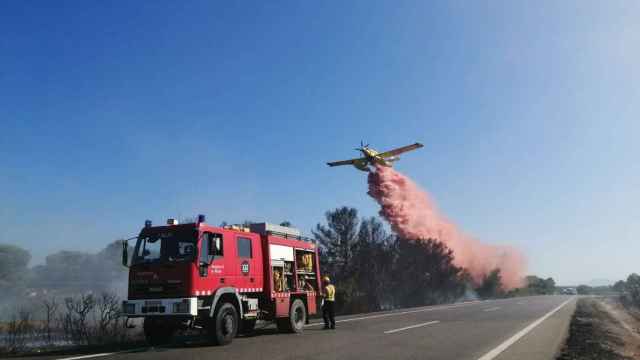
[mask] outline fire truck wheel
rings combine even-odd
[[[253,333],[255,327],[256,321],[257,320],[253,319],[251,320],[243,320],[242,322],[242,326],[241,330],[243,334],[249,334]]]
[[[230,343],[236,335],[238,331],[238,325],[239,323],[238,314],[235,307],[229,303],[225,303],[220,306],[210,327],[211,337],[214,343],[218,345],[225,345]]]
[[[152,346],[156,346],[165,344],[169,343],[174,332],[173,328],[166,324],[158,324],[155,320],[151,318],[145,319],[143,328],[146,341]]]
[[[306,322],[307,315],[305,306],[302,300],[296,298],[291,305],[288,318],[278,319],[278,330],[296,333],[302,333]]]

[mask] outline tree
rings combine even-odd
[[[346,275],[352,255],[353,247],[357,238],[359,223],[358,214],[355,208],[342,207],[325,213],[327,225],[318,224],[312,233],[323,249],[325,268],[334,277],[339,274]]]
[[[122,265],[122,240],[117,240],[112,242],[99,252],[95,254],[75,251],[60,251],[47,256],[43,265],[39,265],[33,268],[34,277],[30,284],[34,288],[56,291],[61,296],[71,295],[81,292],[92,291],[97,292],[111,290],[120,290],[123,294],[126,289],[127,268]],[[129,255],[133,255],[133,248],[129,246]]]
[[[520,294],[539,295],[547,295],[554,294],[556,289],[556,285],[554,279],[550,277],[546,279],[540,278],[534,275],[530,275],[525,278],[527,286],[526,287],[527,292],[520,292]]]
[[[398,254],[394,265],[395,283],[394,287],[398,305],[405,306],[414,306],[452,301],[463,296],[465,289],[465,271],[453,264],[453,252],[441,242],[432,239],[424,240],[411,240],[396,238]]]
[[[495,269],[485,276],[481,284],[476,290],[478,294],[481,298],[493,298],[500,297],[504,295],[504,290],[503,288],[501,274],[500,275],[501,269]]]
[[[23,286],[22,281],[28,274],[29,270],[27,266],[31,258],[30,253],[26,250],[17,246],[5,244],[0,244],[0,288],[12,291],[20,288]],[[2,295],[7,295],[6,293]]]
[[[620,293],[624,292],[626,288],[626,283],[624,280],[620,280],[615,283],[614,284],[612,287],[613,290]]]
[[[544,294],[550,295],[555,293],[556,285],[556,284],[553,278],[550,277],[544,280]]]
[[[587,295],[592,293],[592,289],[590,286],[584,285],[578,285],[576,289],[577,294],[582,295]]]
[[[356,280],[352,275],[353,266],[352,259],[353,248],[356,242],[359,225],[359,219],[355,208],[342,207],[325,213],[327,225],[317,224],[316,229],[312,233],[320,245],[321,257],[321,267],[324,273],[330,276],[336,284],[338,290],[336,294],[336,298],[338,307],[337,312],[352,311],[352,307],[358,295],[357,289]]]
[[[380,310],[384,306],[393,303],[389,291],[384,291],[391,288],[394,257],[391,241],[392,237],[386,232],[381,221],[376,218],[372,217],[361,221],[356,242],[353,247],[353,259],[352,263],[353,273],[358,291],[358,307],[353,311],[363,312]]]
[[[637,273],[633,273],[628,276],[625,289],[627,293],[628,293],[635,305],[640,305],[640,275],[636,274]]]

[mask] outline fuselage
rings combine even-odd
[[[366,160],[366,164],[355,163],[354,166],[360,170],[369,171],[368,165],[378,165],[387,167],[391,167],[392,163],[379,155],[380,153],[376,150],[372,148],[366,147],[360,148],[360,150]]]

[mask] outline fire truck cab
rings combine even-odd
[[[203,328],[215,344],[228,344],[240,332],[251,332],[257,320],[275,321],[279,330],[290,332],[302,332],[309,315],[317,313],[317,300],[321,288],[318,253],[315,242],[302,236],[297,229],[265,223],[251,224],[249,228],[240,226],[211,226],[205,223],[205,217],[200,215],[195,223],[178,224],[170,218],[166,226],[154,226],[147,220],[137,239],[130,258],[128,243],[123,243],[123,264],[129,266],[128,300],[123,302],[123,311],[129,318],[143,317],[145,337],[150,344],[166,343],[178,329]]]

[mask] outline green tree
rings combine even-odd
[[[27,250],[17,246],[6,244],[0,244],[0,288],[11,290],[22,287],[22,282],[27,276],[29,271],[28,266],[31,256]]]
[[[409,240],[398,238],[397,243],[398,254],[395,264],[395,292],[398,305],[405,306],[415,306],[453,301],[462,296],[465,290],[465,271],[453,264],[453,252],[441,242],[432,239],[424,240]]]
[[[323,249],[325,271],[336,277],[347,276],[354,246],[356,241],[359,228],[359,222],[357,210],[354,208],[342,207],[325,213],[327,225],[318,224],[312,233]]]
[[[484,277],[482,282],[476,290],[479,296],[484,299],[500,297],[504,295],[504,292],[501,275],[501,269],[495,269]]]
[[[626,288],[626,283],[624,280],[620,280],[615,283],[614,284],[612,287],[613,290],[620,293],[624,292]]]
[[[321,257],[321,268],[324,274],[330,276],[337,287],[336,296],[337,312],[353,312],[360,294],[357,288],[357,279],[353,276],[354,264],[352,260],[353,249],[356,243],[359,226],[359,220],[356,208],[341,207],[325,213],[326,225],[318,224],[312,233],[320,245]]]
[[[631,273],[628,277],[626,281],[626,285],[625,289],[631,298],[634,303],[635,304],[640,306],[640,275],[635,273]]]
[[[392,237],[386,232],[381,221],[376,218],[372,217],[361,221],[356,241],[353,247],[353,255],[352,266],[358,292],[357,309],[352,310],[359,312],[375,311],[392,302],[388,289],[392,287],[392,277],[394,258],[394,253],[391,242]]]
[[[576,289],[577,294],[584,295],[586,295],[591,294],[593,289],[589,286],[585,285],[578,285]]]

